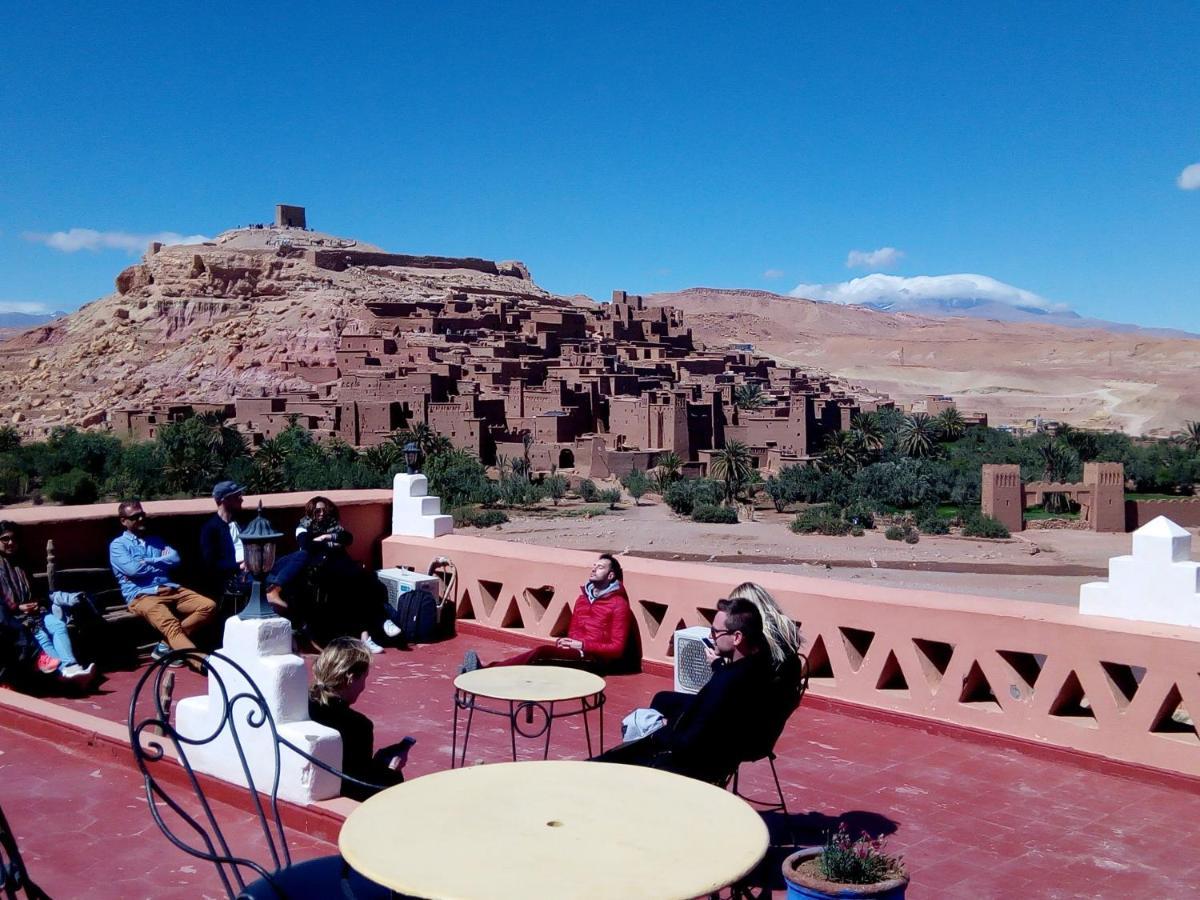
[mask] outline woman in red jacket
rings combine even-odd
[[[598,558],[574,606],[567,636],[558,638],[554,644],[541,646],[509,658],[485,665],[502,666],[537,664],[572,665],[595,671],[609,672],[626,667],[636,668],[637,660],[632,660],[633,619],[628,596],[622,583],[623,573],[619,562],[613,555],[605,553]],[[460,673],[485,667],[473,649],[466,653]]]

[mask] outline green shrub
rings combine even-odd
[[[693,521],[700,523],[721,524],[737,524],[738,519],[736,510],[732,507],[709,504],[699,504],[694,507],[691,517]]]
[[[709,479],[683,479],[670,484],[664,496],[664,501],[677,515],[690,516],[697,505],[718,505],[723,497],[724,489],[720,483]]]
[[[510,520],[506,513],[501,510],[468,506],[457,508],[452,511],[455,525],[461,527],[469,527],[486,528],[506,523]]]
[[[933,535],[944,535],[949,533],[950,529],[949,522],[941,517],[933,517],[919,522],[917,527],[921,533]]]
[[[430,494],[439,496],[448,508],[477,504],[495,503],[499,496],[497,486],[487,477],[485,469],[479,459],[467,451],[457,449],[431,456],[426,460],[423,470],[428,479]]]
[[[88,473],[75,468],[68,472],[51,477],[45,484],[45,493],[52,500],[59,503],[84,505],[95,503],[99,495],[99,488],[94,478]]]
[[[887,527],[884,533],[886,540],[897,541],[904,540],[906,535],[906,531],[904,527],[898,524],[894,524]]]
[[[964,520],[963,536],[985,538],[1010,538],[1010,531],[995,518],[977,512]]]
[[[865,503],[859,502],[850,505],[843,511],[842,516],[845,519],[853,526],[858,526],[864,529],[873,529],[875,525],[874,511]]]
[[[595,483],[590,479],[584,479],[579,483],[578,493],[581,499],[585,502],[596,502],[598,494],[598,489]]]
[[[554,505],[558,505],[558,503],[566,494],[568,486],[568,481],[564,476],[557,474],[553,474],[544,478],[542,485],[545,492],[553,501]]]
[[[810,507],[797,514],[789,526],[791,531],[800,534],[818,534],[830,536],[840,536],[849,534],[852,526],[842,518],[840,513],[836,508],[828,505]]]
[[[850,534],[855,537],[861,537],[865,535],[865,530],[860,526],[855,525],[851,527]]]
[[[499,485],[499,502],[506,507],[526,507],[534,505],[546,496],[546,491],[542,486],[519,476],[503,477]]]
[[[613,488],[600,490],[597,495],[596,501],[607,504],[610,509],[615,509],[622,497],[621,489]]]
[[[636,505],[644,494],[648,492],[651,486],[650,480],[643,471],[634,468],[625,478],[621,480],[625,488],[634,500]]]
[[[914,528],[910,526],[905,530],[904,541],[908,544],[915,544],[919,542],[920,538],[919,532]]]

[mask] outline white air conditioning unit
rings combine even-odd
[[[704,641],[710,639],[710,628],[706,626],[695,626],[674,631],[674,689],[679,692],[695,694],[708,682],[712,675],[712,670],[705,654],[706,645]]]
[[[415,590],[422,590],[431,593],[435,600],[439,600],[442,583],[439,577],[417,573],[408,569],[394,568],[377,570],[377,578],[387,588],[388,603],[393,609],[397,609],[397,602],[400,595]]]

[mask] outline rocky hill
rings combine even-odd
[[[331,365],[340,334],[366,327],[371,302],[444,298],[458,291],[502,294],[562,305],[576,301],[554,297],[533,283],[523,263],[390,254],[372,245],[302,229],[260,227],[229,230],[209,243],[163,247],[152,245],[141,262],[119,273],[115,292],[59,319],[25,331],[0,345],[0,416],[35,436],[58,424],[95,425],[104,422],[109,408],[175,400],[220,401],[310,387],[282,370],[286,360]]]
[[[993,424],[1020,423],[1037,416],[1085,427],[1122,429],[1132,434],[1170,434],[1188,420],[1200,419],[1200,340],[1186,335],[1115,331],[1108,328],[1054,325],[1044,322],[1014,322],[952,316],[938,318],[812,301],[759,291],[696,288],[647,297],[647,304],[675,306],[684,313],[698,340],[717,345],[733,341],[754,343],[756,350],[789,364],[824,369],[904,403],[928,394],[948,394],[958,399],[961,409],[986,412]]]

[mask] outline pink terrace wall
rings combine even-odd
[[[801,626],[813,675],[810,689],[818,695],[1200,777],[1200,742],[1195,729],[1171,720],[1177,707],[1200,711],[1200,630],[1083,616],[1068,608],[1045,604],[852,585],[767,572],[753,574]],[[424,572],[433,556],[446,555],[457,565],[459,615],[499,629],[547,638],[565,634],[572,604],[595,554],[451,534],[436,540],[390,536],[381,545],[384,566],[407,565]],[[745,570],[627,557],[622,560],[646,659],[668,662],[675,628],[711,622],[715,601],[749,576]]]

